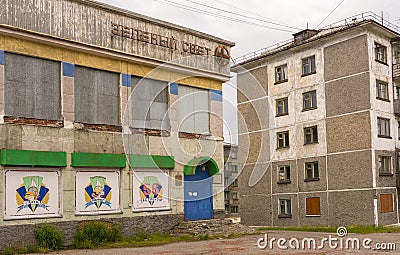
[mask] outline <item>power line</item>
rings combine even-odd
[[[255,15],[262,18],[276,22],[280,22],[276,20],[275,20],[259,14],[259,13],[254,12],[244,9],[241,8],[231,4],[218,0],[212,0],[214,1],[230,7],[237,9],[249,14]],[[281,24],[289,26],[290,25],[281,22]],[[294,27],[295,29],[302,30],[301,28]]]
[[[230,14],[236,15],[242,17],[250,19],[271,24],[288,28],[294,29],[298,29],[298,28],[286,25],[281,24],[274,22],[260,19],[245,15],[240,14],[230,11],[222,9],[205,4],[199,3],[195,1],[191,0],[183,0],[194,4],[195,4],[203,6],[211,9],[216,10]]]
[[[293,33],[294,31],[278,28],[271,27],[267,26],[261,24],[248,21],[235,18],[234,18],[220,14],[207,11],[197,8],[175,2],[168,0],[153,0],[159,2],[179,8],[191,11],[197,13],[201,13],[207,15],[224,19],[244,24],[252,25],[268,29],[276,30],[281,31]]]
[[[317,29],[330,15],[345,1],[343,0],[328,14],[321,22],[320,22],[316,28]]]

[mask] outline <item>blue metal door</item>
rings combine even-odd
[[[213,217],[212,182],[208,169],[205,169],[200,166],[197,166],[195,175],[185,175],[184,180],[184,210],[185,220],[195,220],[210,219]]]

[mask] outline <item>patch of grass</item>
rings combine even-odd
[[[108,243],[116,242],[122,240],[122,236],[121,227],[119,224],[111,224],[99,221],[90,221],[92,222],[87,222],[82,225],[78,227],[74,237],[74,242],[73,246],[76,248],[86,249],[90,249],[100,247]]]
[[[382,227],[368,226],[348,226],[350,227],[346,227],[349,234],[350,233],[368,234],[375,233],[400,233],[400,227],[386,227],[380,226]],[[263,227],[257,228],[257,231],[266,231],[270,230],[271,231],[275,230],[290,231],[314,232],[319,232],[336,233],[337,229],[336,227],[309,227],[305,226],[303,227]]]
[[[195,236],[196,235],[190,235],[172,236],[166,233],[158,233],[152,234],[146,233],[142,231],[138,231],[138,232],[135,236],[130,238],[126,238],[121,241],[107,244],[101,248],[118,248],[139,247],[143,247],[160,245],[177,242],[192,242],[204,240],[211,240],[221,238],[236,238],[243,235],[231,234],[227,237],[216,235],[209,235],[207,234]]]

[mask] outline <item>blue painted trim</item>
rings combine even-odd
[[[122,86],[129,87],[131,87],[131,75],[129,74],[122,74]]]
[[[210,90],[210,99],[211,101],[215,101],[222,102],[223,101],[222,92],[223,91],[217,90]]]
[[[63,62],[62,63],[63,76],[72,77],[74,77],[74,69],[75,65],[71,63]]]
[[[170,94],[178,95],[178,84],[174,82],[171,82],[169,86],[170,86]]]
[[[0,50],[0,65],[4,65],[5,64],[4,57],[4,51],[2,50]]]

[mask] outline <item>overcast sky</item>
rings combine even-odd
[[[300,1],[292,0],[281,0],[277,1],[261,0],[160,0],[97,0],[102,2],[117,6],[128,10],[187,27],[225,39],[235,42],[236,44],[231,53],[233,58],[237,57],[291,38],[293,33],[306,28],[315,28],[326,18],[326,20],[318,27],[320,28],[352,16],[371,11],[379,15],[383,14],[385,19],[400,27],[400,0],[336,0],[332,1],[304,0]],[[229,124],[230,129],[236,130],[235,119],[235,112],[226,105],[235,104],[235,90],[228,85],[224,85],[224,98],[232,103],[224,102],[224,117]],[[227,16],[247,22],[251,22],[275,29],[240,23],[212,16],[175,7],[170,4],[190,7]],[[195,3],[205,4],[215,9],[211,9]],[[278,26],[264,21],[276,23],[286,26]],[[248,16],[259,19],[253,20],[243,17]],[[337,6],[337,9],[327,18],[327,17]],[[243,16],[236,16],[232,13],[239,14]],[[216,10],[221,9],[231,13]]]

